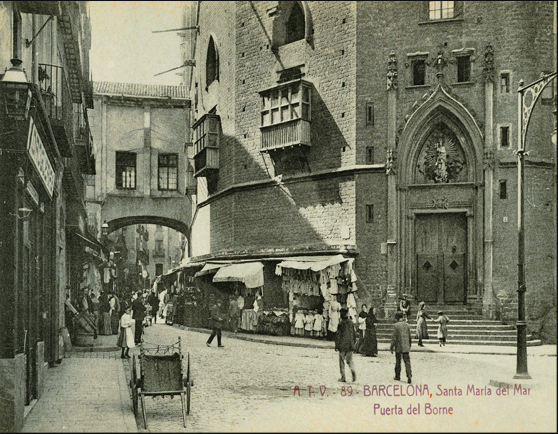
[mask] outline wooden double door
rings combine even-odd
[[[417,214],[415,221],[415,238],[416,280],[418,301],[423,301],[427,303],[466,303],[466,289],[467,263],[466,259],[467,245],[467,218],[465,213],[440,213],[438,214]]]

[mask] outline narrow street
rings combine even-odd
[[[393,380],[394,356],[383,350],[376,359],[354,356],[358,377],[356,383],[339,383],[338,354],[331,350],[262,344],[223,337],[224,348],[217,348],[215,340],[209,349],[205,344],[207,334],[182,330],[166,325],[158,324],[145,329],[144,341],[151,343],[172,344],[180,335],[183,343],[183,353],[190,352],[192,374],[195,384],[192,390],[191,414],[187,418],[187,428],[182,427],[180,398],[146,398],[148,432],[176,431],[368,431],[374,430],[407,431],[413,430],[430,431],[553,431],[556,421],[556,363],[555,357],[529,356],[529,372],[542,385],[521,395],[510,388],[507,396],[500,396],[496,387],[487,387],[491,379],[511,380],[515,371],[516,357],[488,355],[411,353],[414,388]],[[145,432],[140,408],[137,420],[139,432]],[[412,415],[407,414],[409,406],[420,404],[420,411]],[[432,414],[439,408],[442,413],[451,410],[452,414]],[[130,370],[128,365],[126,371],[129,380]],[[525,416],[518,417],[518,410]],[[312,397],[308,387],[312,385]]]

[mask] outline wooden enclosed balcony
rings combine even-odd
[[[266,151],[274,149],[280,149],[298,145],[310,146],[311,142],[310,137],[310,122],[302,119],[295,119],[278,124],[261,127],[261,151]]]

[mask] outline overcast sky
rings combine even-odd
[[[153,75],[181,65],[180,47],[181,39],[176,32],[152,33],[152,31],[178,28],[182,27],[182,14],[184,2],[176,1],[89,1],[92,30],[92,47],[90,53],[90,61],[93,81],[106,81],[131,83],[181,85],[180,69],[155,77]]]

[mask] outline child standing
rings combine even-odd
[[[305,320],[304,314],[302,310],[297,310],[295,314],[294,320],[295,334],[299,336],[303,336],[304,334],[304,318]]]
[[[322,329],[324,320],[322,315],[319,311],[314,315],[313,324],[313,336],[316,337],[321,337],[322,335]]]
[[[449,323],[449,319],[445,314],[444,316],[443,311],[439,311],[437,312],[439,316],[436,320],[436,322],[440,324],[438,328],[437,335],[438,340],[439,338],[439,343],[440,347],[446,343],[447,337],[447,324]]]
[[[126,305],[125,310],[121,317],[120,322],[119,320],[120,332],[117,341],[117,346],[121,347],[122,351],[121,358],[130,358],[129,353],[129,349],[135,347],[134,338],[134,332],[133,328],[135,321],[131,315],[132,309],[132,305]],[[139,326],[141,327],[141,323]]]
[[[311,337],[312,336],[314,317],[313,312],[309,310],[305,312],[304,322],[305,326],[304,325],[305,332],[305,336],[307,336]]]

